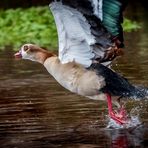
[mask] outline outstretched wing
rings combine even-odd
[[[59,2],[55,1],[50,4],[50,8],[54,16],[57,28],[59,41],[59,58],[62,63],[66,63],[69,62],[74,61],[83,65],[86,67],[90,66],[93,60],[97,59],[98,60],[103,58],[107,49],[108,50],[114,45],[111,41],[111,36],[102,25],[100,20],[101,16],[101,7],[99,10],[99,2],[96,0],[64,0]]]

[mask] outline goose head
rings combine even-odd
[[[21,59],[25,59],[41,63],[43,64],[45,60],[49,57],[53,56],[53,54],[42,48],[36,45],[32,44],[24,44],[17,53],[14,54],[15,57]]]

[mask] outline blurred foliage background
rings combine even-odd
[[[17,49],[19,47],[23,44],[28,42],[37,44],[41,46],[56,48],[58,43],[57,34],[55,25],[53,17],[50,11],[48,6],[49,2],[49,0],[45,0],[41,1],[37,0],[29,0],[23,1],[19,0],[9,1],[11,0],[7,0],[3,1],[0,1],[0,35],[1,33],[0,42],[0,49],[2,49],[6,46],[11,46],[14,48],[12,49]],[[136,30],[140,28],[140,22],[137,22],[130,18],[130,19],[125,18],[123,23],[124,31],[130,32],[131,31]]]
[[[39,7],[21,8],[13,9],[1,10],[0,13],[0,32],[1,36],[0,41],[0,47],[3,48],[4,46],[8,46],[13,45],[14,47],[15,48],[20,46],[21,44],[29,42],[30,43],[35,43],[41,46],[49,46],[54,48],[57,44],[57,34],[56,29],[53,18],[50,11],[49,10],[48,6],[37,6]]]

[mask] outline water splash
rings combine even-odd
[[[108,122],[107,128],[121,129],[125,128],[123,129],[133,128],[131,127],[136,127],[142,124],[142,121],[141,123],[139,112],[140,114],[140,108],[138,107],[134,107],[136,108],[133,108],[130,112],[128,116],[127,122],[124,124],[120,124],[116,122],[116,121],[109,117],[108,118],[109,121]]]
[[[126,121],[128,122],[124,124],[120,124],[116,122],[116,121],[111,118],[109,118],[109,122],[108,123],[107,128],[111,128],[120,129],[125,128],[123,129],[127,128],[128,129],[129,128],[138,126],[142,124],[142,122],[141,122],[139,117],[137,116],[132,116]]]

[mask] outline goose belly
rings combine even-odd
[[[63,87],[71,91],[72,92],[76,93],[80,95],[87,96],[92,96],[97,95],[101,92],[99,90],[103,87],[105,86],[105,82],[103,77],[101,75],[100,77],[95,74],[96,73],[88,70],[81,72],[83,71],[78,71],[74,69],[71,69],[71,70],[63,72],[63,73],[56,75],[54,77]]]
[[[100,89],[104,87],[106,84],[103,77],[100,74],[100,76],[94,71],[86,69],[82,66],[74,62],[70,62],[65,64],[61,64],[61,63],[57,57],[52,57],[54,58],[48,58],[44,63],[44,65],[47,70],[63,87],[71,91],[80,95],[87,96],[94,96],[100,94]]]

